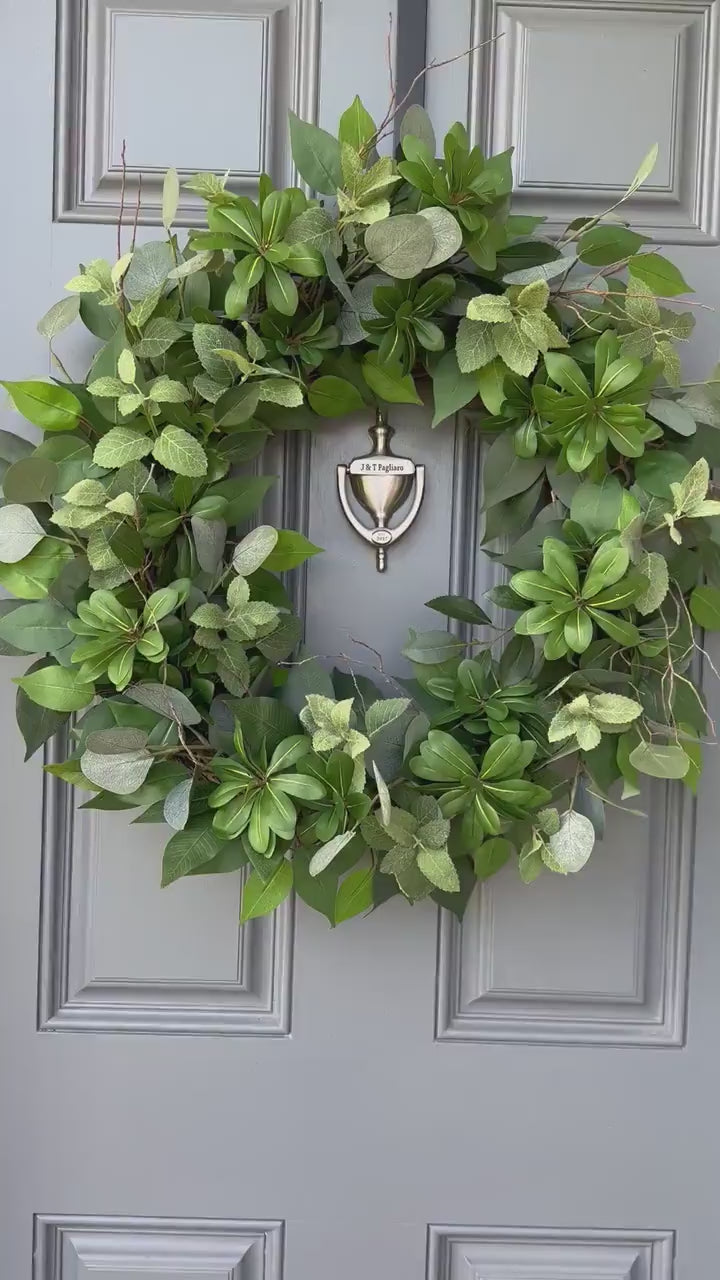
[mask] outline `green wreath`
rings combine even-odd
[[[449,130],[440,160],[428,115],[412,106],[400,126],[397,158],[377,157],[377,126],[357,98],[340,120],[338,138],[291,115],[292,152],[298,173],[327,203],[261,179],[257,202],[232,194],[214,174],[199,174],[186,185],[206,201],[208,230],[192,231],[184,249],[172,229],[178,198],[177,174],[166,176],[163,203],[164,240],[134,245],[115,262],[89,261],[37,327],[51,343],[77,317],[103,342],[84,381],[56,381],[4,382],[18,413],[44,432],[40,445],[1,432],[0,583],[13,598],[0,601],[0,639],[4,653],[38,655],[18,684],[17,715],[29,757],[55,734],[67,732],[68,758],[48,771],[92,794],[86,808],[141,810],[135,821],[166,823],[173,829],[163,857],[162,881],[247,867],[242,918],[266,914],[294,890],[335,924],[401,893],[412,903],[428,896],[461,914],[474,885],[514,858],[525,882],[543,871],[576,872],[588,859],[614,783],[633,798],[644,774],[697,786],[707,715],[690,666],[697,649],[693,627],[720,629],[720,502],[709,496],[709,465],[720,465],[720,379],[682,387],[677,345],[692,335],[693,315],[664,303],[690,291],[678,269],[614,215],[583,219],[557,238],[536,233],[542,219],[512,214],[510,152],[486,159],[458,123]],[[489,595],[507,616],[493,640],[492,620],[475,601],[448,596],[429,607],[466,625],[467,643],[442,630],[412,635],[405,652],[415,672],[387,698],[366,676],[326,670],[298,649],[302,630],[280,576],[319,551],[302,534],[261,524],[239,537],[271,480],[237,475],[236,466],[260,455],[270,433],[393,403],[420,404],[417,378],[431,379],[435,425],[476,402],[480,429],[491,440],[484,472],[486,550],[513,574]],[[626,193],[631,196],[653,169],[651,152]]]

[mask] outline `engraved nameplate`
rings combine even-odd
[[[398,458],[394,457],[381,459],[369,457],[354,459],[349,466],[349,474],[354,475],[415,475],[415,464],[410,459]]]

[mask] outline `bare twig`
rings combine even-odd
[[[417,85],[429,72],[452,64],[468,56],[482,48],[493,44],[502,38],[503,33],[499,33],[451,57],[441,60],[433,59],[420,70],[413,78],[408,89],[399,101],[395,101],[396,93],[392,98],[385,116],[368,146],[375,145],[389,133],[397,116],[408,101]]]
[[[73,380],[61,359],[54,350],[51,343],[50,345],[50,354],[51,360],[60,370],[69,383],[73,381]]]
[[[371,652],[377,658],[377,669],[381,674],[385,675],[383,659],[379,651],[368,643],[358,639],[348,633],[352,643]]]
[[[617,298],[617,294],[610,291],[587,288],[579,288],[566,291],[555,296],[565,298],[580,294],[602,297],[606,299],[611,298]],[[682,305],[712,311],[716,309],[708,304],[683,300]],[[647,295],[633,293],[627,290],[623,296],[624,300],[633,298],[646,299]],[[655,298],[664,301],[676,301],[678,299],[656,293]]]
[[[397,88],[395,78],[393,62],[392,38],[393,32],[393,14],[390,10],[388,17],[387,52],[387,60],[389,77],[390,93],[390,103],[394,105],[397,95]]]
[[[127,170],[126,163],[126,139],[123,138],[121,150],[121,167],[122,171],[119,212],[117,224],[117,259],[119,260],[122,255],[122,227],[124,214],[126,191]]]

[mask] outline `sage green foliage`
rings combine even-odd
[[[246,869],[243,921],[280,907],[292,890],[335,925],[401,894],[412,903],[429,897],[461,914],[475,883],[516,860],[521,879],[579,871],[602,832],[604,802],[616,781],[634,797],[644,775],[697,786],[707,719],[693,671],[693,626],[720,631],[720,511],[709,469],[720,464],[720,369],[684,390],[678,347],[692,336],[693,316],[676,301],[691,290],[676,267],[621,220],[623,202],[650,176],[657,149],[651,151],[614,209],[546,236],[541,219],[512,214],[511,152],[486,158],[456,123],[438,148],[428,115],[414,105],[399,125],[396,155],[379,155],[386,135],[356,97],[333,135],[290,114],[290,139],[296,169],[318,199],[260,178],[257,200],[237,195],[215,174],[198,174],[187,184],[206,204],[207,224],[182,241],[173,228],[180,183],[171,169],[162,191],[163,238],[128,247],[116,263],[89,259],[37,326],[51,346],[69,325],[80,322],[102,343],[82,381],[4,381],[14,408],[44,435],[37,444],[0,431],[0,587],[0,652],[33,659],[18,683],[17,718],[30,756],[58,731],[67,733],[68,757],[49,772],[91,793],[90,808],[138,810],[136,820],[170,826],[161,880]],[[253,522],[272,480],[247,470],[276,430],[322,427],[325,419],[431,397],[434,426],[470,406],[489,442],[482,482],[486,553],[509,572],[484,606],[462,596],[428,601],[456,630],[411,631],[406,651],[414,676],[401,683],[323,668],[297,649],[302,629],[280,575],[320,551],[300,533]]]

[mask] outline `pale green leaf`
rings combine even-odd
[[[208,463],[206,453],[199,441],[184,429],[174,426],[166,426],[152,446],[153,457],[163,466],[178,474],[191,477],[199,477],[206,474]]]

